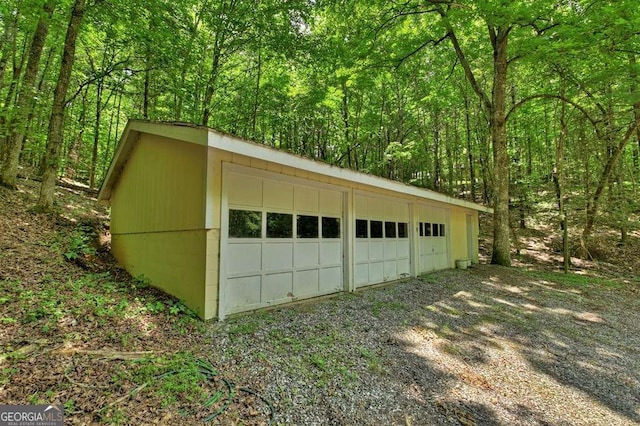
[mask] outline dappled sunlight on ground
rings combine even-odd
[[[638,390],[638,378],[628,374],[622,365],[613,365],[613,361],[620,362],[627,355],[599,343],[612,338],[608,328],[593,328],[607,324],[601,313],[580,309],[580,302],[584,300],[584,291],[560,286],[547,280],[530,280],[514,272],[514,280],[502,282],[503,277],[491,275],[481,282],[484,288],[455,290],[449,298],[441,299],[425,307],[422,324],[399,332],[397,338],[408,352],[424,359],[425,364],[451,379],[447,380],[451,388],[433,393],[431,397],[446,405],[459,407],[483,405],[490,412],[499,407],[518,414],[520,421],[574,424],[586,422],[596,424],[629,424],[640,421],[635,405],[632,389]],[[601,389],[603,383],[619,383],[612,395]],[[491,422],[490,418],[476,418],[480,423]],[[518,280],[525,281],[524,285],[513,285]],[[520,406],[513,405],[512,400],[520,401]]]

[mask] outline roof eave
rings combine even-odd
[[[454,205],[468,209],[489,213],[493,213],[493,209],[476,203],[456,198],[430,190],[372,175],[328,164],[283,151],[261,144],[240,139],[234,136],[219,132],[208,128],[208,146],[214,148],[229,152],[254,158],[258,158],[281,165],[298,168],[315,173],[348,181],[358,182],[363,184],[438,202]],[[295,157],[301,164],[297,165],[291,165],[291,157]]]

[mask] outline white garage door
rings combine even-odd
[[[257,308],[341,291],[343,286],[342,247],[342,204],[343,197],[341,192],[247,174],[242,172],[227,171],[224,178],[227,195],[227,214],[223,214],[224,252],[223,256],[225,279],[220,281],[225,287],[223,304],[225,315]]]
[[[419,206],[418,223],[418,230],[419,262],[420,260],[419,271],[422,273],[441,269],[445,269],[449,267],[448,246],[448,235],[449,233],[446,209],[424,206]]]
[[[405,277],[410,275],[409,203],[400,201],[358,194],[355,197],[355,268],[354,275],[356,287],[374,284]]]

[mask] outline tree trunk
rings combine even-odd
[[[19,82],[27,55],[23,53],[20,58],[16,58],[16,49],[14,45],[13,53],[14,59],[12,69],[12,77],[5,97],[4,106],[5,106],[0,112],[0,133],[4,135],[8,125],[12,120],[13,113],[11,106],[15,106],[16,100],[16,93],[18,89]],[[7,136],[0,138],[0,162],[4,163],[9,154],[8,143]]]
[[[70,20],[68,25],[58,79],[54,93],[53,105],[49,124],[46,150],[44,160],[43,178],[38,201],[36,207],[41,210],[50,211],[53,206],[56,180],[60,158],[60,151],[63,140],[63,130],[65,107],[65,99],[75,58],[76,42],[84,14],[86,0],[76,0],[72,9]]]
[[[494,162],[493,179],[493,204],[494,208],[493,223],[493,250],[491,263],[506,266],[511,266],[509,231],[509,165],[507,147],[506,118],[506,97],[508,60],[507,55],[508,37],[512,27],[508,26],[497,27],[487,26],[493,49],[493,63],[494,67],[492,96],[490,100],[476,79],[473,70],[462,49],[452,26],[445,20],[449,38],[455,50],[468,82],[481,101],[484,108],[490,112],[490,126],[493,149]],[[444,9],[438,8],[439,15],[446,17]]]
[[[78,170],[80,154],[79,149],[81,149],[83,145],[83,138],[86,126],[86,122],[87,102],[89,85],[84,91],[83,89],[82,100],[80,110],[80,115],[78,119],[79,130],[76,137],[72,138],[68,146],[66,157],[66,167],[65,176],[75,180]]]
[[[257,67],[257,74],[254,91],[254,104],[252,110],[251,125],[252,129],[251,140],[257,140],[257,135],[256,131],[257,127],[257,121],[259,106],[260,89],[262,73],[262,51],[261,44],[258,48]]]
[[[638,92],[637,83],[638,79],[637,64],[635,54],[629,54],[630,68],[631,84],[630,91],[633,104],[634,118],[636,121],[640,119],[640,95]],[[633,152],[634,173],[640,176],[640,125],[636,129],[637,146],[634,147]]]
[[[440,121],[439,123],[440,112],[434,109],[432,118],[433,120],[433,157],[434,165],[432,187],[434,191],[440,191],[441,187],[441,174],[440,151]]]
[[[203,112],[201,125],[208,126],[211,113],[211,101],[215,92],[217,79],[218,77],[221,57],[221,53],[218,40],[216,38],[216,42],[214,46],[214,50],[212,62],[212,68],[208,80],[203,101]]]
[[[564,146],[567,134],[566,115],[566,104],[562,101],[560,121],[561,129],[556,148],[556,156],[555,166],[553,170],[553,179],[555,187],[561,228],[563,232],[563,258],[564,272],[568,274],[570,266],[570,261],[568,235],[568,222],[566,213],[564,191]]]
[[[475,176],[474,163],[473,149],[472,151],[470,116],[469,100],[465,93],[464,97],[465,113],[466,139],[469,168],[469,181],[471,201],[476,202]]]
[[[615,166],[630,139],[635,133],[640,123],[640,118],[634,121],[620,141],[617,146],[612,147],[612,151],[604,168],[596,189],[587,206],[586,219],[586,223],[582,234],[582,238],[585,243],[591,235],[599,207],[599,202],[604,190],[607,186]]]
[[[490,121],[494,158],[494,193],[493,202],[494,206],[493,225],[493,250],[491,263],[506,266],[511,266],[509,231],[509,164],[507,148],[506,117],[505,109],[507,82],[507,44],[510,28],[501,27],[496,29],[490,28],[490,33],[494,49],[494,68],[491,117]]]
[[[95,178],[97,165],[99,142],[100,126],[102,107],[103,79],[104,78],[100,78],[97,83],[96,116],[94,127],[94,138],[92,152],[91,164],[89,178],[89,188],[95,188]]]
[[[12,56],[12,49],[15,55],[15,45],[18,26],[18,18],[20,15],[19,10],[15,10],[15,14],[8,14],[3,18],[4,24],[0,56],[0,89],[2,89],[7,65],[9,61],[9,57]]]
[[[28,55],[28,60],[22,84],[17,95],[16,108],[16,115],[8,122],[9,133],[7,137],[5,157],[0,174],[0,185],[15,189],[20,155],[22,149],[28,123],[27,118],[30,114],[35,104],[34,99],[36,95],[35,84],[42,52],[49,28],[49,24],[54,8],[54,0],[47,0],[43,7],[43,13],[38,22],[31,44]]]

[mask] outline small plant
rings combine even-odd
[[[320,355],[320,354],[315,353],[310,355],[310,363],[316,367],[321,370],[325,370],[327,367],[327,360]]]
[[[135,289],[141,289],[148,288],[150,285],[150,280],[146,277],[144,275],[140,275],[136,277],[135,277],[131,283],[132,288]]]
[[[257,321],[250,321],[246,322],[237,324],[229,330],[229,335],[231,336],[250,335],[255,333],[259,329],[260,325]]]
[[[381,360],[380,360],[379,356],[372,351],[364,347],[358,347],[358,350],[362,358],[364,358],[367,362],[367,366],[368,370],[374,373],[383,373],[384,371]]]
[[[166,357],[157,357],[137,361],[138,367],[133,374],[133,379],[140,383],[146,382],[150,385],[148,389],[161,399],[163,408],[180,401],[197,402],[203,403],[208,396],[207,383],[209,379],[217,374],[214,368],[208,362],[198,359],[187,353],[179,353]]]
[[[0,385],[4,385],[10,382],[13,375],[18,373],[20,371],[14,368],[5,368],[0,370]]]
[[[192,317],[196,317],[195,312],[186,306],[181,300],[176,301],[170,300],[164,303],[169,307],[169,314],[176,316],[181,314],[185,314]]]
[[[74,230],[68,238],[64,255],[67,260],[75,260],[81,256],[95,255],[96,251],[94,247],[91,244],[92,238],[92,234],[94,234],[94,230],[88,225],[81,225],[78,229]]]
[[[157,314],[162,312],[165,310],[165,306],[163,302],[158,300],[154,302],[149,302],[145,304],[145,307],[146,311],[152,314]]]
[[[403,303],[392,301],[374,301],[372,309],[372,314],[376,317],[378,317],[382,309],[391,310],[405,310],[408,308]]]

